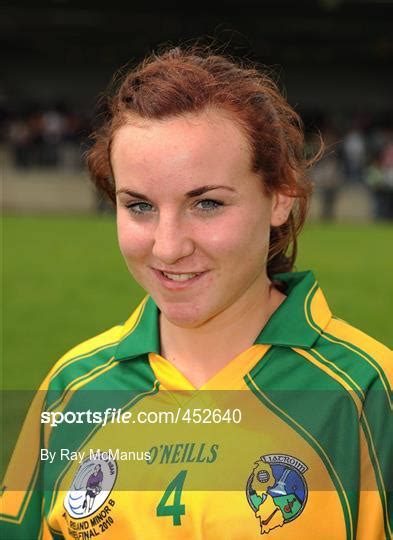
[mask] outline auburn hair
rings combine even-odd
[[[268,195],[278,191],[294,197],[294,204],[288,219],[283,225],[271,228],[267,270],[268,275],[293,270],[297,252],[297,237],[304,223],[313,186],[305,172],[316,158],[308,159],[305,154],[304,133],[301,119],[283,96],[270,76],[262,70],[238,60],[219,54],[207,47],[177,47],[152,54],[124,75],[106,101],[106,112],[102,124],[92,135],[93,143],[87,153],[87,163],[91,178],[98,189],[102,191],[116,204],[115,187],[111,164],[111,145],[114,132],[133,117],[152,120],[159,120],[191,113],[196,114],[212,109],[229,113],[247,137],[251,151],[253,171],[259,174]]]

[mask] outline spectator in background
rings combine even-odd
[[[65,171],[75,171],[81,168],[82,161],[81,158],[80,135],[82,124],[82,118],[73,112],[68,112],[64,117],[64,129],[61,143],[59,146],[59,166]]]
[[[43,114],[42,121],[43,154],[43,165],[56,166],[59,161],[59,146],[63,139],[65,132],[65,122],[64,117],[59,111],[54,108],[51,108]]]
[[[68,109],[64,104],[47,109],[30,105],[25,113],[12,114],[7,121],[6,136],[6,141],[9,145],[12,162],[16,168],[43,167],[53,167],[72,172],[79,170],[83,167],[82,157],[84,150],[82,146],[90,130],[90,124],[86,117]]]
[[[8,138],[11,145],[14,163],[17,168],[28,168],[31,164],[31,133],[29,125],[23,118],[15,117],[10,122],[8,130]]]
[[[393,220],[393,137],[392,130],[386,130],[385,135],[385,143],[380,153],[373,161],[367,169],[366,181],[372,193],[374,201],[374,217],[378,220]]]
[[[361,182],[364,180],[364,176],[366,163],[366,145],[364,137],[361,131],[357,127],[353,127],[344,137],[342,149],[343,154],[344,168],[347,178],[351,182]]]
[[[335,208],[340,189],[343,183],[343,177],[337,154],[334,147],[338,137],[333,129],[329,128],[324,132],[322,136],[327,149],[323,158],[314,165],[312,176],[317,190],[321,196],[321,211],[320,218],[324,220],[333,220],[335,217]]]
[[[32,165],[41,165],[43,160],[43,137],[42,133],[43,129],[43,116],[41,110],[35,110],[28,116],[28,122],[29,128],[31,135],[31,142],[30,149],[32,157]]]

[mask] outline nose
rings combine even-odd
[[[179,260],[191,255],[194,251],[195,247],[190,228],[181,217],[170,215],[161,215],[155,228],[154,241],[152,252],[154,257],[161,262],[167,265],[171,265],[175,263]]]

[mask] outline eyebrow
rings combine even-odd
[[[199,188],[197,188],[186,193],[186,196],[191,198],[199,196],[209,191],[210,191],[218,189],[225,189],[233,192],[237,191],[235,189],[229,186],[221,185],[206,185]]]
[[[229,186],[221,185],[206,185],[192,190],[186,193],[186,197],[191,198],[199,196],[209,191],[220,189],[224,189],[233,192],[237,191],[235,189]],[[131,196],[136,198],[148,200],[149,199],[146,195],[124,188],[117,190],[116,194],[125,193]]]

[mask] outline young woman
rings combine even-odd
[[[292,272],[296,255],[296,238],[304,222],[310,192],[300,119],[265,74],[208,51],[174,49],[149,58],[126,76],[110,102],[110,112],[95,138],[87,159],[93,181],[116,204],[119,245],[130,272],[148,295],[128,321],[74,348],[57,363],[42,385],[43,397],[36,398],[10,466],[6,486],[17,486],[4,492],[5,538],[86,538],[255,539],[266,533],[275,539],[378,540],[391,537],[388,495],[392,456],[386,430],[391,426],[391,357],[387,348],[332,315],[312,272]],[[169,409],[176,412],[171,425],[145,421]],[[61,425],[49,424],[41,412],[55,414]],[[36,437],[28,456],[23,451],[27,436]],[[36,436],[40,415],[43,430]],[[138,462],[137,452],[147,450]]]

